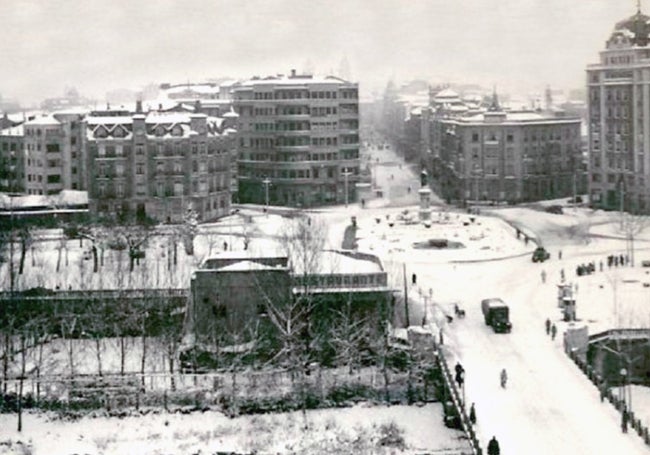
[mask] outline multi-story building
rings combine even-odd
[[[433,119],[437,134],[432,137],[439,143],[433,145],[430,167],[436,188],[446,200],[459,202],[476,201],[509,202],[530,201],[570,196],[583,190],[585,172],[582,163],[580,128],[581,122],[579,118],[564,117],[560,111],[553,114],[538,112],[506,112],[501,110],[495,96],[489,111],[476,115]]]
[[[355,184],[359,179],[359,149],[358,84],[331,77],[297,76],[293,70],[291,76],[249,80],[234,88],[234,104],[239,117],[239,158],[238,163],[239,201],[251,203],[300,206],[340,203],[355,200]]]
[[[25,191],[25,185],[24,168],[25,164],[24,143],[24,127],[21,125],[10,127],[0,130],[0,192],[5,192],[16,193]]]
[[[46,116],[35,117],[18,125],[0,131],[0,170],[4,178],[0,177],[0,188],[7,191],[46,195],[55,194],[64,189],[83,190],[85,186],[83,162],[83,122],[84,112],[70,111]]]
[[[225,127],[223,120],[200,114],[150,112],[144,115],[139,107],[136,113],[126,111],[109,113],[95,112],[87,117],[87,167],[90,210],[96,213],[130,213],[140,217],[146,216],[165,222],[179,222],[190,208],[194,210],[200,220],[214,219],[230,212],[230,156],[235,145],[234,130]]]
[[[617,23],[600,56],[600,62],[587,66],[588,111],[589,133],[588,147],[589,161],[589,182],[592,206],[608,209],[621,209],[646,212],[650,207],[650,49],[649,45],[650,18],[638,11],[632,17]]]

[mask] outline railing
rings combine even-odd
[[[628,411],[626,407],[625,401],[616,396],[611,388],[607,388],[605,382],[599,374],[584,360],[578,355],[577,351],[569,349],[565,349],[566,353],[595,386],[599,389],[601,401],[608,400],[621,415],[623,431],[627,431],[628,422],[630,426],[643,439],[646,445],[650,445],[650,433],[648,427],[644,425],[640,419],[636,418],[633,411]],[[627,421],[623,424],[624,415],[627,411]],[[607,332],[617,332],[620,330],[613,330]],[[626,329],[633,331],[640,329]]]
[[[443,353],[439,348],[437,358],[446,385],[451,394],[452,401],[460,418],[461,426],[469,441],[473,454],[477,455],[481,455],[482,451],[474,427],[465,411],[464,401],[461,397],[455,382],[454,381]]]

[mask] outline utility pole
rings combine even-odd
[[[410,325],[409,307],[408,304],[408,283],[406,277],[406,267],[404,262],[403,267],[403,275],[404,289],[405,303],[406,325],[408,328]]]
[[[573,198],[574,212],[578,211],[577,210],[577,177],[575,169],[574,168],[573,179]]]
[[[266,216],[268,216],[269,200],[269,186],[271,182],[269,178],[265,178],[262,182],[265,186],[265,198],[266,212]]]

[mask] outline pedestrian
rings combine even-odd
[[[551,329],[551,334],[552,340],[554,340],[556,336],[557,332],[557,328],[555,324],[552,324]]]
[[[545,322],[546,334],[548,335],[550,333],[550,329],[551,323],[550,319],[547,318]]]
[[[472,403],[470,409],[469,415],[469,419],[472,424],[472,425],[476,424],[476,420],[475,405],[476,404]]]
[[[560,261],[561,259],[562,261],[562,250],[559,250],[558,256]]]
[[[624,407],[622,414],[622,423],[621,421],[622,431],[623,433],[627,433],[628,429],[629,414],[628,413],[627,409]]]
[[[603,270],[603,264],[602,259],[599,263],[599,268],[601,273]]]
[[[500,455],[500,447],[498,442],[495,437],[494,435],[493,438],[488,442],[487,451],[488,455]]]
[[[416,274],[414,272],[412,275],[412,284],[415,285],[417,280]]]
[[[543,285],[546,281],[546,272],[543,270],[542,270],[541,274],[541,278]]]
[[[223,243],[223,247],[224,251],[227,251],[228,247],[228,244],[225,240]]]
[[[561,277],[561,282],[564,282],[565,280],[565,274],[564,269],[561,269],[560,273]]]
[[[439,331],[439,345],[443,345],[444,343],[444,341],[443,332],[441,328]]]

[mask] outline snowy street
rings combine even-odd
[[[541,264],[532,263],[529,254],[520,255],[520,250],[531,252],[535,245],[524,247],[511,230],[509,239],[500,239],[502,251],[498,252],[494,237],[487,240],[493,244],[490,250],[457,251],[400,249],[382,249],[382,243],[390,243],[390,230],[373,225],[372,218],[383,218],[389,209],[358,210],[360,247],[380,256],[387,266],[395,262],[405,262],[409,281],[412,274],[417,274],[417,285],[408,285],[412,313],[411,324],[417,324],[426,302],[427,289],[431,288],[433,300],[450,315],[453,302],[458,302],[468,315],[463,319],[456,319],[444,328],[445,342],[452,355],[447,358],[450,365],[460,362],[466,370],[465,392],[467,407],[474,401],[477,415],[477,431],[484,449],[493,434],[499,440],[503,454],[604,454],[608,453],[635,454],[648,453],[648,448],[634,432],[621,433],[620,415],[609,402],[601,403],[598,391],[562,350],[562,335],[566,326],[557,307],[557,285],[560,281],[560,271],[564,268],[570,283],[575,280],[574,269],[578,263],[601,259],[609,253],[625,251],[624,241],[613,239],[592,239],[586,244],[584,231],[616,220],[616,215],[568,209],[560,216],[524,209],[494,209],[499,218],[506,219],[535,234],[551,252],[551,260]],[[511,307],[512,334],[496,334],[484,323],[479,301],[489,297],[502,297]],[[611,293],[597,299],[586,291],[599,288],[593,280],[606,281],[602,275],[580,281],[585,290],[578,294],[578,312],[595,311],[604,305],[612,321]],[[427,237],[421,226],[406,226],[398,233],[402,246]],[[553,340],[545,333],[544,322],[547,317],[558,326],[558,336]],[[506,391],[499,386],[499,372],[505,367],[509,378]],[[480,217],[492,234],[497,233],[487,217]],[[635,271],[639,267],[619,270],[620,278]],[[542,269],[549,275],[544,285],[540,278]],[[410,212],[417,215],[417,206],[410,206]],[[560,247],[563,251],[563,260],[557,260]],[[515,242],[512,251],[503,245]],[[481,261],[470,263],[472,254]],[[456,262],[460,258],[469,262]]]

